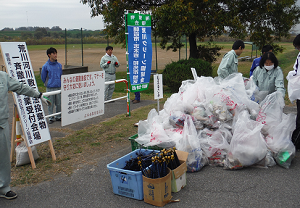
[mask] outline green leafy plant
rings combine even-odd
[[[176,62],[173,62],[167,65],[166,66],[163,72],[163,83],[169,87],[172,92],[176,93],[181,85],[182,81],[190,79],[193,79],[193,74],[192,76],[191,68],[195,68],[196,71],[198,76],[212,76],[212,73],[213,69],[211,63],[200,59],[189,58],[191,59],[185,60],[180,60]]]

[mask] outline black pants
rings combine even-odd
[[[293,133],[292,136],[292,140],[294,144],[296,147],[296,149],[300,149],[300,100],[297,100],[296,102],[297,106],[297,110],[296,123],[296,128]]]
[[[297,99],[296,102],[297,106],[297,110],[296,125],[296,129],[300,128],[300,100]]]

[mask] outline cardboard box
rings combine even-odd
[[[171,198],[172,198],[171,193],[171,172],[169,168],[168,169],[168,173],[165,177],[161,178],[154,179],[148,178],[143,175],[143,184],[144,198],[144,202],[157,206],[161,207],[170,202]]]
[[[138,149],[134,151],[122,157],[107,165],[107,167],[110,173],[112,184],[114,194],[116,194],[127,197],[139,200],[143,200],[143,183],[142,172],[140,171],[133,171],[122,169],[126,166],[126,161],[130,160],[131,158],[135,158],[137,157],[136,152],[141,151],[146,154],[148,154],[154,150]],[[155,151],[158,152],[160,151]]]
[[[171,171],[171,176],[172,174],[171,181],[171,186],[172,192],[177,192],[181,190],[182,188],[186,186],[186,174],[187,168],[186,161],[188,157],[188,152],[180,151],[181,150],[176,150],[176,153],[180,162],[181,165],[175,169]]]

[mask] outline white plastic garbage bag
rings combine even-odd
[[[217,130],[213,132],[206,129],[200,132],[199,131],[198,138],[199,138],[201,147],[205,154],[208,158],[209,162],[210,165],[223,166],[223,163],[228,151],[229,147],[229,145],[221,130]]]
[[[295,156],[295,152],[296,150],[294,145],[291,140],[292,133],[295,128],[295,123],[296,115],[290,114],[289,115],[283,114],[283,118],[281,123],[280,124],[269,129],[269,134],[266,138],[266,142],[269,148],[273,152],[273,156],[275,159],[278,165],[288,169],[290,165],[292,160]]]
[[[262,134],[260,132],[263,126],[261,123],[251,120],[248,111],[243,111],[238,115],[238,119],[236,123],[229,149],[230,155],[235,159],[239,161],[242,166],[249,166],[254,164],[262,160],[266,156],[267,152],[267,146]]]
[[[260,91],[258,87],[252,80],[252,79],[248,81],[246,87],[245,86],[247,94],[250,100],[255,101],[253,102],[259,103],[263,100],[264,100],[267,95],[268,95],[268,91]]]
[[[286,78],[288,81],[287,89],[288,91],[288,95],[291,102],[292,102],[297,99],[300,99],[300,73],[297,73],[296,75],[295,71],[290,71],[287,76]]]
[[[155,109],[152,109],[149,113],[146,121],[141,121],[139,122],[138,131],[138,138],[135,139],[135,141],[142,145],[146,147],[150,146],[154,146],[156,145],[160,147],[167,148],[174,147],[177,141],[173,138],[178,138],[178,136],[174,137],[174,132],[172,135],[169,131],[169,134],[165,131],[164,126],[164,119],[159,115]]]
[[[24,141],[17,145],[15,149],[16,153],[16,166],[21,166],[30,163],[30,157],[29,159],[28,149]],[[34,160],[38,159],[39,157],[37,150],[35,146],[32,146],[31,148]]]
[[[176,149],[187,152],[189,153],[187,161],[186,160],[187,166],[187,170],[188,172],[192,172],[199,171],[203,166],[207,164],[207,157],[206,159],[201,148],[200,143],[197,137],[197,133],[192,119],[191,116],[187,116],[187,117],[184,123],[183,133],[183,137],[177,144]]]
[[[264,124],[262,131],[263,135],[268,135],[268,130],[272,127],[277,126],[282,120],[283,109],[285,104],[281,93],[276,91],[268,95],[260,104],[261,108],[256,119],[256,121],[260,122],[260,123]]]

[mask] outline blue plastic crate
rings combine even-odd
[[[116,194],[127,197],[139,200],[143,200],[143,183],[142,172],[140,171],[132,171],[123,169],[127,163],[124,163],[132,158],[136,158],[137,157],[136,152],[141,151],[146,154],[148,154],[154,151],[159,153],[159,151],[154,150],[142,149],[138,149],[134,151],[122,157],[107,165],[107,167],[110,172],[111,179],[112,183],[113,191]]]

